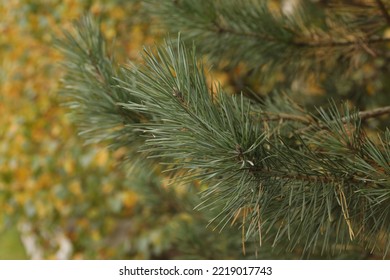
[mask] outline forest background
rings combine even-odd
[[[76,0],[56,1],[0,0],[0,208],[0,259],[39,258],[121,258],[121,246],[113,244],[110,249],[100,248],[101,240],[115,225],[117,220],[124,216],[133,215],[139,197],[128,185],[138,182],[129,182],[124,171],[117,167],[117,162],[121,155],[120,150],[113,154],[99,146],[83,146],[83,140],[78,137],[74,124],[70,122],[65,110],[60,104],[58,93],[59,82],[64,72],[60,68],[61,54],[54,46],[53,39],[72,26],[73,22],[87,13],[100,17],[104,34],[111,42],[115,38],[116,54],[122,59],[126,58],[136,59],[142,44],[156,40],[148,34],[147,26],[138,23],[131,15],[137,11],[137,5],[128,1],[80,1]],[[162,246],[158,230],[142,237],[135,257],[147,258],[153,253],[149,249],[149,243],[155,243],[157,247]],[[66,250],[69,239],[73,244],[71,250]],[[65,255],[58,251],[61,246],[65,249]],[[140,227],[139,232],[149,232]],[[66,226],[67,233],[60,229]],[[21,243],[23,235],[25,243]]]

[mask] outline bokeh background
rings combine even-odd
[[[64,74],[61,65],[63,58],[53,42],[61,37],[64,30],[72,30],[74,21],[89,13],[100,21],[102,30],[117,61],[123,63],[129,60],[137,62],[143,46],[158,43],[161,39],[159,26],[151,30],[149,16],[140,10],[140,1],[36,0],[0,0],[0,259],[153,259],[194,258],[211,259],[242,258],[241,233],[233,229],[219,233],[206,226],[210,217],[193,209],[199,203],[197,193],[202,185],[168,187],[168,180],[159,174],[144,173],[139,171],[130,173],[128,166],[122,164],[126,151],[122,149],[111,151],[104,145],[85,145],[85,140],[78,135],[76,124],[72,122],[69,110],[62,105],[64,101],[60,94],[61,78]],[[227,75],[219,74],[220,80],[227,79]]]
[[[102,29],[106,37],[115,47],[116,58],[120,61],[130,58],[136,60],[142,44],[156,40],[148,33],[148,26],[137,22],[131,15],[137,12],[138,4],[130,1],[34,0],[0,0],[0,255],[0,259],[49,258],[81,259],[86,258],[147,258],[160,253],[170,246],[170,241],[162,238],[163,228],[158,225],[158,221],[140,222],[146,216],[152,215],[153,207],[138,209],[140,196],[131,188],[131,184],[158,184],[146,178],[129,179],[124,169],[118,163],[122,155],[120,150],[113,154],[103,147],[95,145],[85,146],[69,118],[67,110],[61,106],[61,99],[58,94],[62,72],[60,65],[62,57],[53,45],[53,40],[65,30],[70,29],[73,21],[88,13],[100,18]],[[133,224],[139,222],[142,226],[128,226],[129,222]],[[138,236],[130,242],[130,236]]]

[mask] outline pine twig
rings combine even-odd
[[[285,120],[294,121],[300,122],[304,124],[309,124],[313,123],[312,117],[308,116],[297,115],[282,113],[276,113],[266,112],[262,112],[261,115],[265,115],[265,117],[263,117],[262,116],[261,121],[281,121]]]
[[[373,118],[386,114],[389,114],[390,112],[390,106],[386,106],[384,107],[376,108],[372,110],[368,111],[363,111],[359,112],[359,116],[362,120],[366,119]],[[344,117],[343,120],[344,123],[346,121]]]
[[[361,120],[363,120],[378,117],[386,114],[390,114],[390,106],[386,106],[384,107],[376,108],[372,110],[358,112],[358,115]],[[309,126],[302,129],[297,130],[296,134],[300,134],[312,130],[310,129],[318,128],[322,129],[326,128],[326,124],[315,124]],[[349,118],[347,117],[343,117],[342,119],[341,117],[341,122],[345,123],[348,122]]]

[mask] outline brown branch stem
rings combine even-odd
[[[365,119],[377,117],[385,114],[389,114],[390,112],[390,106],[384,106],[386,107],[382,107],[376,108],[372,110],[366,111],[362,111],[358,113],[359,117],[363,120]]]
[[[262,112],[260,114],[265,116],[266,117],[261,117],[261,121],[280,121],[287,120],[300,122],[306,124],[314,123],[313,122],[313,120],[311,116],[294,115],[292,114],[282,113]]]
[[[362,111],[358,112],[358,115],[361,120],[364,120],[381,116],[386,114],[390,114],[390,106],[384,106],[386,107],[381,107],[366,111]],[[317,128],[323,129],[326,128],[326,124],[314,124],[297,131],[296,134],[300,134],[311,130]],[[344,123],[348,122],[350,118],[346,117],[344,117],[340,120]]]

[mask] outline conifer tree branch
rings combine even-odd
[[[312,116],[286,101],[266,101],[262,104],[252,104],[242,95],[229,95],[220,87],[215,94],[210,92],[203,67],[197,58],[194,48],[187,48],[180,38],[174,43],[168,42],[161,48],[145,51],[143,58],[145,63],[136,67],[131,65],[118,73],[105,57],[102,45],[98,43],[88,47],[96,54],[96,62],[86,61],[85,51],[78,46],[93,38],[99,38],[99,32],[87,20],[77,38],[69,37],[61,46],[68,57],[64,91],[73,99],[72,108],[78,111],[86,131],[98,131],[88,136],[100,139],[110,139],[123,146],[130,146],[137,151],[139,157],[151,158],[167,167],[175,175],[174,171],[181,170],[177,180],[200,180],[206,185],[202,205],[219,212],[215,220],[221,228],[236,220],[240,209],[246,209],[242,222],[246,238],[257,235],[262,228],[261,238],[274,238],[273,245],[287,239],[291,249],[301,243],[305,251],[316,248],[319,242],[327,250],[330,246],[327,238],[333,238],[343,245],[350,244],[349,238],[361,240],[374,239],[388,227],[389,213],[385,211],[390,194],[390,131],[385,132],[385,137],[381,144],[373,144],[361,130],[361,120],[390,113],[390,106],[350,114],[347,107],[342,115],[336,105],[327,110],[319,109],[320,117]],[[126,123],[120,138],[113,138],[111,128],[125,119]],[[290,136],[292,130],[296,130],[303,125],[308,125],[303,136],[296,133]],[[316,129],[315,134],[307,129]],[[259,116],[265,118],[259,123]]]

